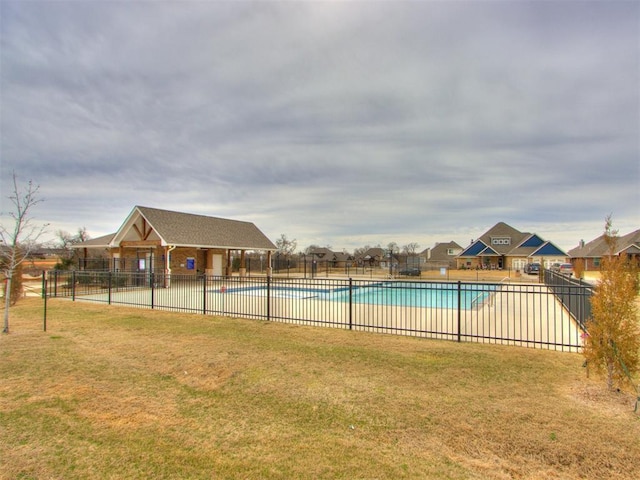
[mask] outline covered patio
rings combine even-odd
[[[264,251],[267,255],[267,275],[271,276],[271,265],[272,253],[278,249],[253,223],[139,206],[135,206],[117,232],[75,245],[84,261],[80,263],[86,267],[90,251],[100,250],[108,256],[108,270],[116,272],[121,271],[144,273],[163,273],[164,278],[170,278],[170,273],[215,276],[230,276],[232,272],[232,260],[239,257],[239,276],[246,276],[246,252],[251,251]]]

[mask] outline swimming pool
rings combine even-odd
[[[460,299],[460,309],[470,309],[486,300],[497,287],[493,285],[466,285],[458,292],[459,284],[451,283],[434,283],[389,281],[367,284],[353,285],[350,296],[350,286],[329,287],[300,287],[285,285],[274,285],[270,287],[271,297],[297,299],[316,299],[340,302],[350,302],[363,304],[388,305],[410,307],[458,309],[458,299]],[[263,285],[229,288],[223,291],[227,294],[239,294],[263,297],[267,295],[267,287]]]

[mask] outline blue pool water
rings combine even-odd
[[[392,305],[414,307],[458,309],[458,298],[460,298],[460,309],[471,309],[475,303],[482,303],[496,287],[492,285],[473,285],[472,289],[468,284],[458,293],[458,284],[444,283],[430,283],[396,282],[391,281],[371,284],[354,286],[351,297],[353,303],[384,305]],[[283,286],[275,285],[270,287],[272,296],[282,298],[311,299],[311,298],[343,302],[349,302],[349,287],[331,288],[318,288]],[[266,296],[268,290],[263,286],[250,286],[252,287],[229,288],[226,293],[235,293],[256,296]]]

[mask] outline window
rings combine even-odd
[[[455,255],[455,250],[453,248],[449,248],[448,250],[447,248],[447,255],[451,256],[454,255]]]
[[[492,237],[491,240],[492,245],[510,245],[511,241],[510,237]]]

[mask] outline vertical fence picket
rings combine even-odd
[[[206,273],[203,277],[203,284],[202,293],[203,297],[202,308],[202,314],[206,316],[207,310],[207,277]]]
[[[112,291],[112,283],[113,279],[112,276],[112,272],[108,272],[108,304],[111,305]]]
[[[349,278],[349,287],[348,291],[349,293],[348,312],[349,326],[349,330],[352,330],[353,326],[353,282],[352,278]]]
[[[461,281],[458,281],[457,284],[457,341],[461,343],[461,324],[462,326],[461,317],[461,313],[462,315],[461,308],[462,304],[461,293]]]
[[[266,295],[266,317],[267,321],[271,321],[271,276],[267,276],[266,279],[267,294]]]

